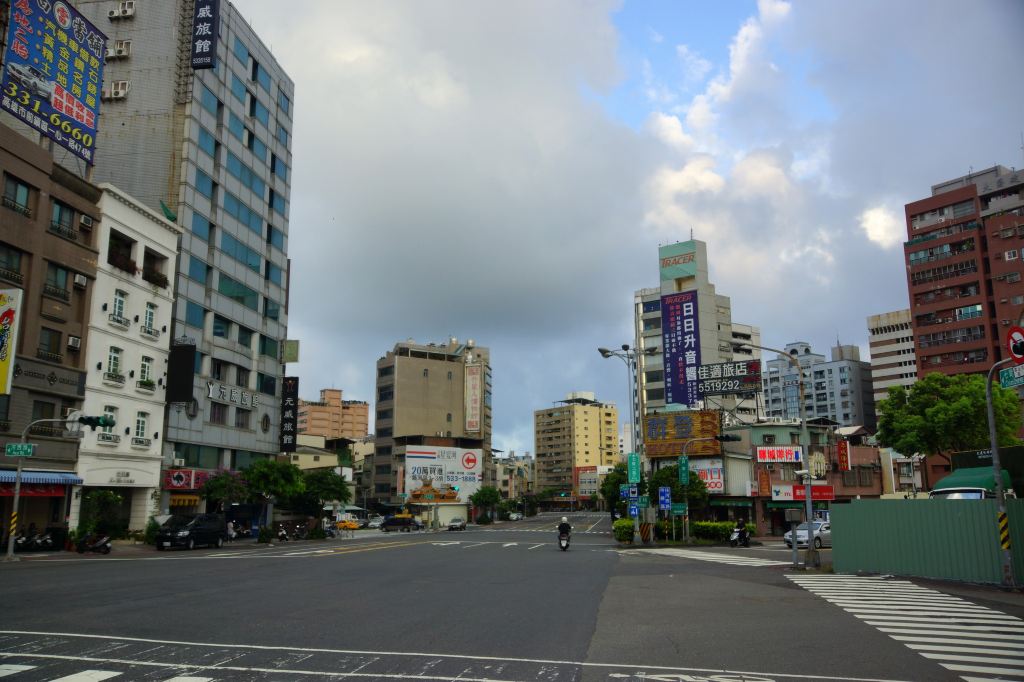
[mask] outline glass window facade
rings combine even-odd
[[[284,113],[290,117],[290,100],[284,92],[279,90],[278,97],[278,104],[280,111]]]
[[[243,185],[262,197],[266,191],[266,184],[252,169],[241,161],[237,156],[230,152],[227,153],[227,169],[229,173],[240,181]]]
[[[198,213],[193,212],[191,231],[195,236],[205,241],[209,241],[211,224],[207,218]]]
[[[258,234],[262,234],[263,221],[259,214],[251,209],[239,199],[230,193],[225,191],[224,196],[224,211],[233,217],[245,226]]]
[[[260,345],[259,352],[264,355],[274,358],[278,358],[278,350],[279,346],[278,341],[262,335],[260,337]]]
[[[201,170],[197,169],[196,172],[196,188],[199,193],[209,198],[213,199],[214,189],[214,184],[213,179]]]
[[[218,291],[233,300],[253,310],[258,310],[258,305],[259,297],[256,291],[233,279],[222,273],[219,276]]]
[[[284,277],[283,274],[283,270],[279,267],[268,261],[266,268],[266,279],[280,286],[283,286]]]
[[[199,130],[198,143],[200,149],[212,157],[216,157],[216,150],[217,144],[215,136],[204,128],[200,126]]]
[[[246,101],[247,89],[244,82],[236,75],[232,74],[231,91],[232,95],[239,101],[243,103]]]
[[[204,85],[199,85],[199,94],[200,104],[208,111],[216,117],[220,103],[219,100],[211,90]]]
[[[191,301],[186,301],[186,307],[185,320],[186,324],[202,329],[204,325],[205,315],[205,309],[198,304]]]
[[[188,276],[193,279],[203,284],[207,284],[208,271],[208,267],[206,263],[194,256],[190,256],[189,261],[189,265]]]
[[[284,251],[284,233],[281,231],[273,227],[269,227],[267,241],[273,246],[283,251]]]
[[[262,262],[262,258],[259,253],[249,248],[229,234],[222,232],[221,243],[221,248],[225,253],[248,267],[256,272],[260,272]]]
[[[250,54],[246,45],[242,42],[240,38],[236,36],[233,45],[232,51],[234,55],[241,63],[247,67]]]

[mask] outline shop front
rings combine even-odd
[[[197,469],[172,468],[164,470],[161,485],[163,503],[160,508],[166,513],[185,515],[191,515],[206,512],[206,504],[201,495],[201,490],[207,479],[211,476],[211,472]]]
[[[69,518],[72,527],[76,526],[80,515],[82,501],[92,490],[109,490],[119,495],[122,499],[124,523],[128,530],[143,530],[150,517],[158,513],[155,497],[160,478],[160,461],[159,457],[141,456],[135,457],[111,453],[95,454],[81,451],[77,465],[77,470],[83,482],[81,491],[72,500]]]
[[[764,527],[770,535],[781,536],[790,529],[790,524],[785,521],[785,509],[805,509],[806,503],[802,501],[783,501],[767,500],[762,502],[763,510]],[[814,501],[812,505],[812,510],[816,518],[821,517],[827,517],[830,503],[823,501]]]
[[[18,530],[26,532],[33,527],[40,531],[47,530],[53,534],[57,546],[62,546],[67,528],[66,518],[71,486],[80,484],[82,480],[73,472],[33,470],[22,470],[18,517]],[[0,518],[6,520],[10,519],[13,505],[16,477],[15,470],[0,470]],[[7,527],[4,523],[3,536],[3,546],[6,547]]]

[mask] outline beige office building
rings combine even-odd
[[[374,454],[364,464],[364,481],[370,481],[368,504],[378,508],[401,505],[405,501],[406,446],[429,446],[480,450],[483,464],[483,481],[494,481],[491,459],[491,373],[488,348],[476,346],[472,338],[463,342],[451,337],[447,343],[419,344],[411,340],[399,343],[377,362],[375,433]],[[463,486],[464,493],[475,486]]]
[[[902,386],[908,389],[916,382],[918,374],[914,343],[914,335],[911,323],[911,314],[909,308],[870,316],[867,319],[869,338],[873,399],[876,407],[881,400],[887,398],[889,387]]]
[[[619,449],[618,412],[615,404],[598,402],[593,392],[572,392],[565,399],[556,402],[552,407],[535,411],[535,446],[536,488],[538,492],[551,489],[574,497],[578,474],[581,468],[612,466],[621,459]]]
[[[342,399],[343,392],[339,389],[321,389],[319,401],[300,400],[298,419],[298,429],[300,434],[318,435],[328,439],[343,438],[356,440],[365,437],[368,433],[368,404],[363,401],[347,401]]]

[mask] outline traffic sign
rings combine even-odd
[[[1013,326],[1008,330],[1006,340],[1007,346],[1010,356],[1017,365],[1024,364],[1024,328],[1017,326]]]
[[[628,454],[628,483],[639,483],[640,479],[640,458],[638,453],[632,452]]]
[[[646,508],[650,506],[649,497],[648,495],[643,495],[639,497],[639,506],[642,508]]]
[[[688,455],[681,455],[678,459],[678,476],[680,485],[687,486],[689,482],[689,474]]]
[[[29,457],[33,456],[35,448],[35,444],[17,442],[19,443],[8,443],[5,447],[5,455],[8,457]]]
[[[629,504],[629,516],[635,518],[639,516],[639,510],[637,504]]]
[[[638,498],[638,485],[630,485],[628,490],[629,498]]]
[[[659,508],[662,510],[669,510],[671,507],[671,488],[667,486],[659,487],[658,493]]]
[[[1014,388],[1018,386],[1024,385],[1024,364],[1018,364],[1018,365],[1000,370],[999,377],[1001,387],[1005,389]]]
[[[619,488],[620,499],[627,499],[629,496],[630,487],[629,484],[622,483]]]
[[[680,503],[672,503],[671,507],[671,511],[673,515],[686,515],[688,512],[688,503],[684,502]]]

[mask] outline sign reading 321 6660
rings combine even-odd
[[[11,5],[0,106],[36,130],[90,164],[94,163],[94,156],[107,37],[67,2],[60,0],[14,0]]]

